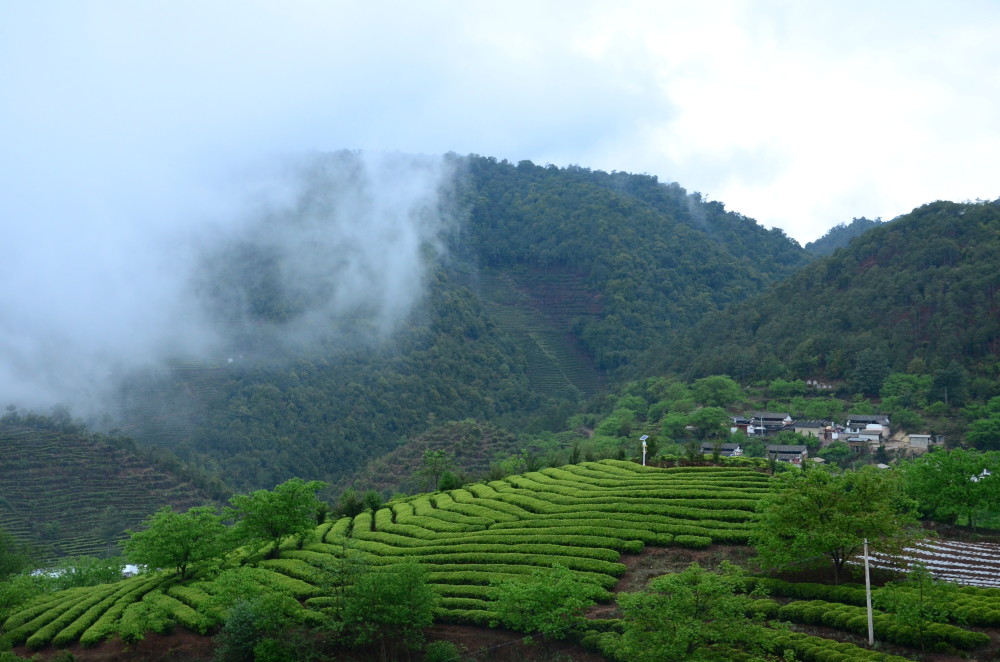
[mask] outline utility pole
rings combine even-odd
[[[642,466],[646,466],[646,462],[647,444],[646,440],[648,439],[648,435],[644,435],[639,438],[642,444]]]
[[[865,575],[866,597],[868,636],[868,643],[870,647],[874,645],[873,620],[871,589],[869,566],[868,541],[866,537],[864,540],[864,563]]]

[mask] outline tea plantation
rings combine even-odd
[[[751,466],[644,467],[630,462],[604,460],[541,470],[448,491],[399,498],[375,510],[324,522],[303,539],[285,539],[276,555],[234,551],[222,566],[247,568],[246,575],[266,591],[294,598],[300,624],[322,623],[336,600],[332,573],[349,562],[371,567],[415,561],[422,565],[439,600],[434,617],[440,622],[485,626],[498,619],[492,603],[497,582],[525,577],[556,564],[570,570],[595,601],[612,602],[614,585],[627,570],[621,556],[640,553],[646,546],[704,548],[714,544],[745,545],[754,526],[756,502],[769,491],[770,476]],[[74,589],[41,596],[7,615],[0,632],[7,644],[32,650],[77,644],[90,647],[108,638],[181,627],[203,635],[213,633],[224,617],[215,598],[221,591],[218,569],[203,569],[182,583],[172,571],[151,571],[114,584]],[[757,601],[769,620],[801,624],[767,629],[762,639],[775,656],[791,650],[798,660],[904,660],[921,654],[916,633],[891,613],[877,614],[876,634],[893,652],[869,650],[859,645],[859,619],[865,619],[856,589],[784,583],[762,578],[756,580],[771,596]],[[969,654],[990,645],[989,630],[1000,627],[1000,590],[966,588],[960,591],[964,615],[926,629],[919,645],[936,651]],[[596,620],[580,640],[614,658],[616,621]],[[818,624],[841,633],[835,641],[799,631]]]

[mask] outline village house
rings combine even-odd
[[[835,438],[835,432],[831,423],[827,421],[811,420],[805,421],[794,421],[793,426],[794,432],[806,436],[813,437],[820,440],[822,447],[830,444]]]
[[[888,439],[890,426],[890,420],[888,416],[880,414],[872,415],[859,415],[855,414],[849,416],[845,424],[845,428],[844,432],[849,435],[859,434],[865,430],[882,428],[884,432],[884,436]]]
[[[808,458],[808,448],[803,445],[792,445],[768,444],[765,448],[766,457],[773,457],[779,461],[796,464],[800,464]],[[733,443],[724,443],[718,445],[719,454],[724,457],[731,457],[745,455],[745,450],[741,445]],[[700,451],[704,455],[712,455],[715,451],[716,445],[712,443],[702,442]]]
[[[748,434],[772,435],[787,429],[794,422],[790,415],[784,412],[780,413],[772,412],[752,412],[750,415],[750,424],[747,430]]]
[[[843,431],[841,435],[855,453],[860,454],[876,451],[879,446],[883,445],[890,439],[891,433],[888,416],[877,414],[875,415],[852,415],[848,417]]]

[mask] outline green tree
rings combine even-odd
[[[583,614],[593,603],[594,587],[580,580],[572,571],[555,563],[551,570],[537,570],[526,579],[508,580],[492,582],[495,589],[493,610],[497,615],[497,620],[491,622],[491,627],[501,624],[511,629],[540,637],[547,654],[550,641],[565,639],[583,623]]]
[[[772,396],[778,398],[786,398],[804,395],[808,390],[805,382],[800,379],[790,381],[779,378],[771,381],[767,389]]]
[[[846,467],[854,457],[854,453],[848,444],[839,440],[831,443],[818,451],[818,456],[828,462],[832,462],[841,467]]]
[[[382,507],[383,503],[382,495],[375,490],[367,490],[363,497],[364,508],[371,513],[370,525],[371,532],[376,530],[375,516],[378,510]]]
[[[896,622],[911,627],[917,632],[921,651],[925,650],[926,637],[928,626],[932,623],[950,621],[955,615],[953,606],[959,585],[935,579],[923,563],[915,563],[903,581],[890,582],[872,594],[872,602],[876,608],[894,613]]]
[[[459,475],[447,469],[442,475],[437,485],[437,490],[442,491],[448,491],[462,487],[463,481]]]
[[[715,375],[696,380],[691,388],[696,401],[708,407],[727,407],[735,403],[742,402],[744,398],[744,394],[738,383],[730,377],[723,375]]]
[[[943,401],[947,404],[961,406],[964,402],[968,395],[969,374],[967,370],[959,364],[956,360],[952,359],[946,367],[935,371],[933,378],[933,389],[932,396]]]
[[[114,583],[122,580],[125,561],[122,556],[104,557],[77,556],[62,559],[54,569],[57,575],[54,584],[60,589],[110,583]]]
[[[258,490],[246,495],[235,495],[230,500],[230,506],[226,510],[227,516],[235,520],[235,533],[238,540],[271,544],[270,556],[277,557],[281,540],[292,535],[304,536],[315,528],[315,516],[320,502],[315,493],[327,485],[321,481],[304,481],[299,478],[293,478],[277,486],[272,490]]]
[[[349,488],[340,495],[335,513],[341,517],[354,517],[360,513],[365,509],[364,501],[354,489]]]
[[[728,413],[720,407],[703,407],[688,415],[688,425],[695,427],[695,435],[700,439],[708,439],[718,437],[724,437],[728,438],[730,417]]]
[[[844,564],[862,548],[864,539],[868,539],[872,550],[890,554],[897,553],[916,537],[917,521],[914,502],[906,496],[900,475],[869,466],[837,475],[826,471],[790,472],[780,475],[779,489],[765,497],[758,504],[759,520],[749,541],[757,550],[759,563],[766,568],[821,565],[825,561],[832,562],[835,582],[839,580]]]
[[[882,386],[880,394],[883,401],[883,408],[889,411],[898,407],[917,409],[921,409],[926,406],[931,392],[933,379],[931,375],[921,375],[901,373],[892,373],[887,377]]]
[[[693,562],[684,572],[658,577],[651,581],[646,591],[620,594],[618,600],[624,624],[617,651],[619,659],[641,662],[654,662],[732,659],[733,646],[742,650],[753,649],[760,639],[759,616],[754,614],[753,597],[745,593],[745,576],[737,566],[724,562],[718,572],[710,572]]]
[[[19,573],[32,566],[34,554],[29,546],[20,542],[0,526],[0,582],[8,577]]]
[[[130,538],[124,543],[124,552],[127,559],[133,563],[151,568],[174,568],[183,581],[190,566],[221,557],[229,548],[227,530],[215,508],[209,506],[195,507],[184,513],[178,513],[169,506],[165,506],[143,521],[144,530],[127,532]]]
[[[436,489],[444,472],[452,470],[455,465],[454,458],[454,454],[442,449],[426,449],[423,454],[421,468],[418,473],[425,478],[425,484],[430,486],[431,489]]]
[[[901,464],[905,484],[909,492],[917,500],[920,510],[929,516],[955,522],[964,517],[970,527],[975,528],[977,515],[985,509],[997,508],[1000,503],[1000,451],[982,452],[974,450],[954,449],[949,451],[935,450]]]
[[[292,596],[268,587],[256,578],[265,570],[249,567],[241,567],[223,571],[214,582],[214,592],[207,602],[207,609],[225,614],[222,627],[216,638],[216,661],[221,662],[246,662],[262,658],[256,655],[257,650],[264,642],[276,640],[288,631],[289,626],[299,625],[302,612],[300,605]]]
[[[878,395],[885,380],[890,375],[890,369],[885,351],[877,347],[868,347],[858,353],[854,369],[847,376],[848,385],[854,393],[872,396]]]
[[[972,421],[968,426],[966,433],[966,441],[976,448],[983,450],[1000,450],[1000,413],[992,413],[987,417]]]
[[[433,615],[439,596],[428,583],[426,569],[415,562],[404,562],[383,567],[360,574],[347,591],[343,612],[343,621],[347,631],[351,633],[356,644],[378,643],[381,661],[390,659],[389,654],[395,652],[393,644],[399,641],[408,651],[417,648],[423,642],[423,630],[433,624]]]
[[[676,442],[682,441],[687,435],[686,428],[688,419],[686,415],[681,413],[668,413],[661,419],[660,426],[661,433],[669,440]]]
[[[764,438],[760,435],[755,435],[748,438],[743,445],[744,453],[747,457],[764,458],[766,455],[767,444]]]

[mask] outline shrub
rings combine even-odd
[[[462,650],[454,643],[447,641],[434,641],[426,645],[424,652],[424,662],[448,662],[460,659],[463,655]]]

